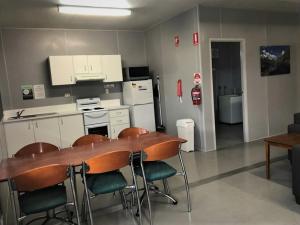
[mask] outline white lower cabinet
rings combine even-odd
[[[112,110],[109,112],[110,124],[110,128],[111,138],[115,139],[116,138],[117,138],[120,132],[124,129],[130,127],[129,113],[128,109],[121,109],[117,110]]]
[[[17,121],[4,124],[5,133],[7,145],[8,157],[10,157],[16,153],[20,149],[26,145],[36,142],[45,142],[53,144],[61,148],[69,147],[78,138],[84,134],[83,118],[81,114],[75,115],[55,117],[32,120],[24,121]]]
[[[32,120],[32,123],[34,128],[35,142],[43,142],[50,143],[57,146],[60,146],[60,131],[59,129],[58,118],[56,117],[52,118],[48,118],[35,120]]]
[[[84,135],[84,131],[83,118],[81,114],[80,115],[76,115],[66,116],[59,117],[60,136],[61,138],[61,147],[64,148],[72,146],[75,140]]]
[[[8,153],[8,157],[10,157],[16,153],[19,149],[28,144],[35,142],[35,138],[34,133],[33,126],[31,121],[19,121],[21,122],[8,123],[4,124],[7,148]]]

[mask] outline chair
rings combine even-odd
[[[119,133],[118,138],[137,137],[136,136],[144,134],[148,134],[149,132],[149,131],[143,128],[131,127],[132,128],[127,128],[123,130]]]
[[[110,139],[108,137],[100,135],[94,134],[89,134],[91,135],[86,135],[79,138],[74,142],[72,146],[74,147],[77,146],[87,145],[93,143],[100,143],[105,141],[109,141]]]
[[[83,178],[84,187],[83,210],[83,219],[86,220],[86,204],[91,224],[92,225],[94,224],[92,215],[90,199],[96,196],[101,194],[112,193],[119,191],[121,198],[122,203],[124,208],[126,208],[127,204],[124,192],[124,189],[130,189],[136,193],[136,198],[138,201],[138,210],[141,210],[139,199],[138,189],[135,175],[132,163],[130,159],[131,151],[112,151],[100,156],[93,157],[82,164]],[[129,186],[127,185],[127,181],[119,170],[130,164],[131,166],[131,170],[134,184]],[[140,225],[142,220],[140,215]]]
[[[42,224],[46,224],[49,220],[54,219],[72,224],[72,215],[68,213],[68,220],[57,216],[60,213],[65,211],[55,212],[55,209],[59,207],[64,206],[67,212],[67,205],[74,205],[77,218],[77,224],[80,225],[77,201],[74,189],[74,183],[72,177],[72,170],[70,170],[68,166],[55,164],[56,165],[51,165],[37,168],[27,171],[9,180],[9,186],[16,217],[16,224],[20,224],[24,219],[30,215],[43,212],[46,212],[46,216],[35,218],[28,222],[27,225],[37,220],[44,219],[46,220]],[[68,203],[67,200],[67,194],[65,185],[62,183],[69,178],[71,185],[73,201]],[[15,199],[15,191],[17,195],[19,210],[17,210],[17,205]]]
[[[289,125],[288,126],[288,133],[300,133],[300,113],[295,113],[294,116],[294,123]],[[292,163],[292,151],[290,150],[288,150],[288,158],[291,163]]]
[[[56,146],[49,143],[39,142],[35,143],[33,143],[25,146],[18,151],[18,152],[13,156],[17,158],[24,157],[28,157],[37,154],[47,153],[48,152],[59,151],[59,148]]]
[[[170,194],[169,187],[167,181],[168,178],[176,175],[180,175],[184,177],[187,198],[188,212],[192,211],[191,210],[191,204],[190,197],[188,180],[183,160],[181,155],[180,148],[181,142],[172,140],[170,141],[166,141],[146,148],[142,151],[140,159],[140,165],[135,167],[135,173],[143,178],[144,186],[144,192],[142,198],[146,195],[148,202],[150,222],[152,225],[151,204],[149,194],[149,190],[166,197],[174,203],[172,204],[177,204],[177,202]],[[179,172],[174,168],[165,162],[160,160],[164,160],[178,155],[181,166],[181,171]],[[162,180],[164,187],[164,192],[160,191],[152,182]]]

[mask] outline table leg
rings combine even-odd
[[[270,144],[267,142],[265,142],[265,147],[266,163],[266,175],[267,179],[270,179]]]

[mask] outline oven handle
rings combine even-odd
[[[105,113],[103,114],[99,116],[100,115],[95,116],[89,115],[84,115],[85,117],[92,118],[99,118],[103,117],[108,113]]]

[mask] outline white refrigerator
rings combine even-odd
[[[144,128],[150,131],[155,131],[156,129],[155,123],[154,108],[153,93],[152,82],[151,78],[150,80],[132,81],[123,82],[123,103],[130,106],[130,119],[132,127],[137,127]]]

